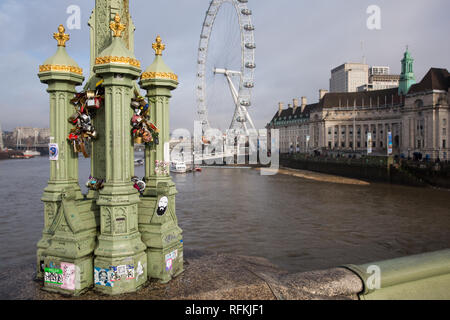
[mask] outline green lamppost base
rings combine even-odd
[[[59,257],[47,255],[44,261],[45,268],[44,269],[44,285],[43,290],[54,293],[58,293],[73,296],[78,296],[90,289],[93,285],[93,256],[91,255],[76,259],[67,259]]]
[[[183,249],[182,230],[178,227],[175,212],[175,196],[177,192],[174,183],[161,182],[157,185],[155,197],[145,196],[141,198],[141,202],[139,206],[139,227],[143,242],[147,245],[148,279],[158,279],[163,283],[169,282],[172,278],[177,276],[183,272]],[[166,200],[164,198],[168,200],[166,207],[163,209]]]

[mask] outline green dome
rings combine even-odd
[[[144,71],[147,72],[153,72],[170,73],[174,73],[165,63],[161,55],[156,55],[154,60],[152,64]]]
[[[58,46],[57,51],[53,56],[47,59],[44,63],[44,65],[52,65],[69,66],[79,68],[78,64],[69,56],[67,52],[65,47],[62,46]]]
[[[159,79],[170,80],[178,82],[178,76],[167,66],[163,60],[161,55],[156,55],[154,60],[152,64],[148,67],[142,75],[140,80],[153,79]]]
[[[126,63],[140,68],[140,62],[136,58],[134,54],[128,49],[126,47],[123,41],[120,37],[113,37],[112,43],[106,49],[101,52],[99,56],[96,60],[96,64],[117,63],[122,63],[122,64]]]
[[[82,70],[76,62],[68,55],[65,46],[58,46],[56,53],[48,59],[40,66],[39,71],[42,72],[56,71],[63,72],[70,72],[82,75]]]

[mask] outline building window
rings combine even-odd
[[[357,142],[357,147],[360,148],[361,146],[361,142]]]
[[[380,141],[380,146],[382,149],[383,145],[383,141]]]
[[[345,142],[342,142],[341,144],[342,148],[345,148]]]
[[[446,144],[446,140],[443,140],[443,147],[444,149],[447,148]]]
[[[331,149],[332,147],[332,142],[330,142],[332,141],[328,142],[328,148]]]

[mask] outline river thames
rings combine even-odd
[[[347,185],[313,181],[286,175],[261,176],[259,171],[250,169],[208,168],[199,173],[172,175],[179,192],[177,196],[177,215],[182,229],[185,248],[263,257],[282,268],[291,272],[297,272],[331,267],[347,264],[358,264],[442,249],[450,247],[450,191],[407,187],[384,184],[356,185]],[[0,160],[0,271],[35,262],[36,242],[40,239],[43,226],[43,205],[40,198],[49,178],[49,161],[47,157],[39,157],[28,160]],[[89,159],[80,159],[80,184],[84,185],[89,176]],[[136,175],[143,177],[145,167],[136,167]]]

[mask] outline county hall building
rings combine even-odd
[[[449,99],[450,73],[445,69],[431,68],[420,82],[416,84],[413,69],[413,59],[407,49],[402,60],[402,70],[398,87],[389,89],[353,92],[329,92],[320,89],[318,103],[308,104],[306,98],[302,96],[301,103],[297,98],[286,109],[280,102],[278,110],[268,125],[267,129],[279,129],[280,153],[306,153],[316,151],[321,153],[358,154],[366,154],[369,148],[373,155],[386,155],[388,150],[388,135],[391,134],[392,154],[404,157],[412,157],[415,153],[431,159],[449,160],[450,155],[448,122],[450,118]],[[368,140],[372,147],[368,146]]]

